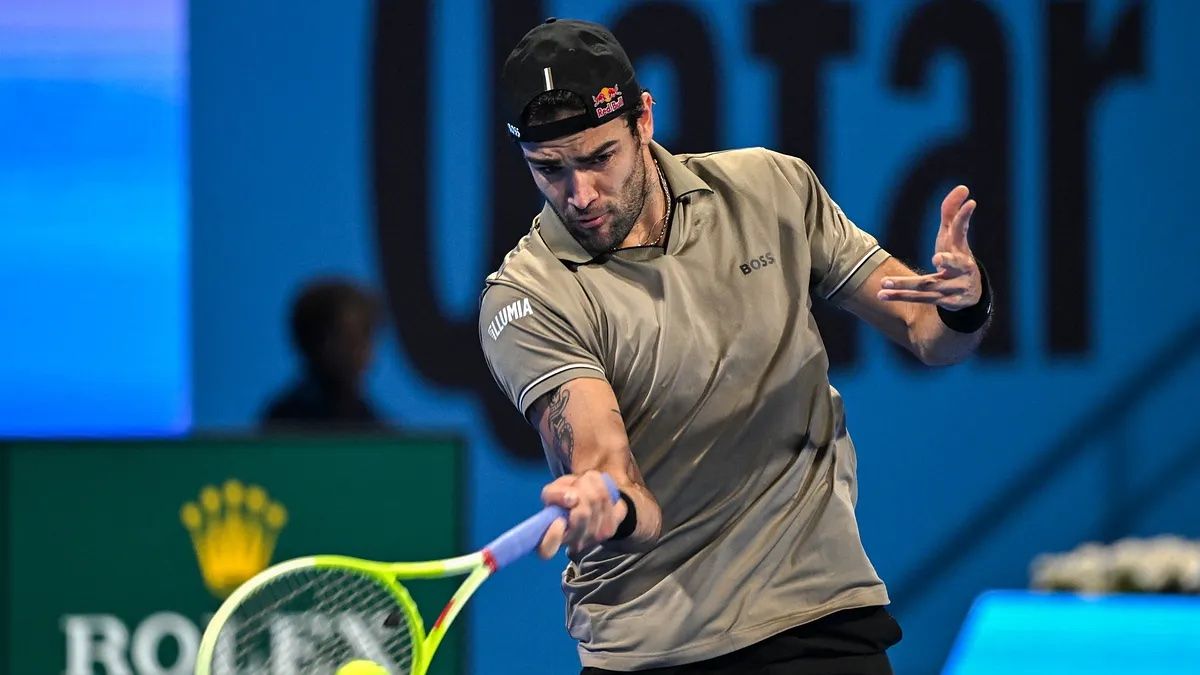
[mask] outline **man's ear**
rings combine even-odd
[[[638,128],[641,138],[642,143],[648,146],[653,139],[654,124],[653,111],[654,100],[649,91],[645,91],[640,94],[643,109],[637,121]]]

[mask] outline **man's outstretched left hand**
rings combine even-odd
[[[884,278],[878,296],[880,300],[932,304],[954,312],[972,306],[980,301],[983,291],[981,274],[969,246],[967,238],[971,218],[977,203],[969,197],[969,188],[960,185],[951,190],[943,201],[941,208],[941,222],[935,245],[935,253],[932,260],[937,272],[915,276],[889,276]]]

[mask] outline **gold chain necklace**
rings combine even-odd
[[[664,197],[666,210],[662,219],[655,224],[656,226],[661,223],[662,227],[657,237],[652,241],[643,241],[642,246],[658,246],[665,236],[672,209],[672,202],[667,182],[659,164],[656,159],[654,161],[660,184]]]

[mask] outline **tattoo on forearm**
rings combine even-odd
[[[548,410],[548,426],[551,433],[554,449],[568,473],[571,469],[574,446],[574,438],[572,426],[565,417],[565,409],[569,399],[569,393],[565,388],[561,388],[556,391],[549,403]]]

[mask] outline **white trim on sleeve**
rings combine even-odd
[[[825,295],[823,299],[828,300],[840,290],[861,268],[868,260],[872,256],[878,251],[881,250],[881,246],[876,245],[866,254],[834,288],[831,292]]]
[[[535,379],[522,390],[519,396],[517,407],[523,411],[525,410],[524,403],[525,398],[532,389],[546,380],[558,374],[574,368],[585,368],[595,370],[603,374],[603,369],[593,364],[581,363],[575,363],[559,367]]]

